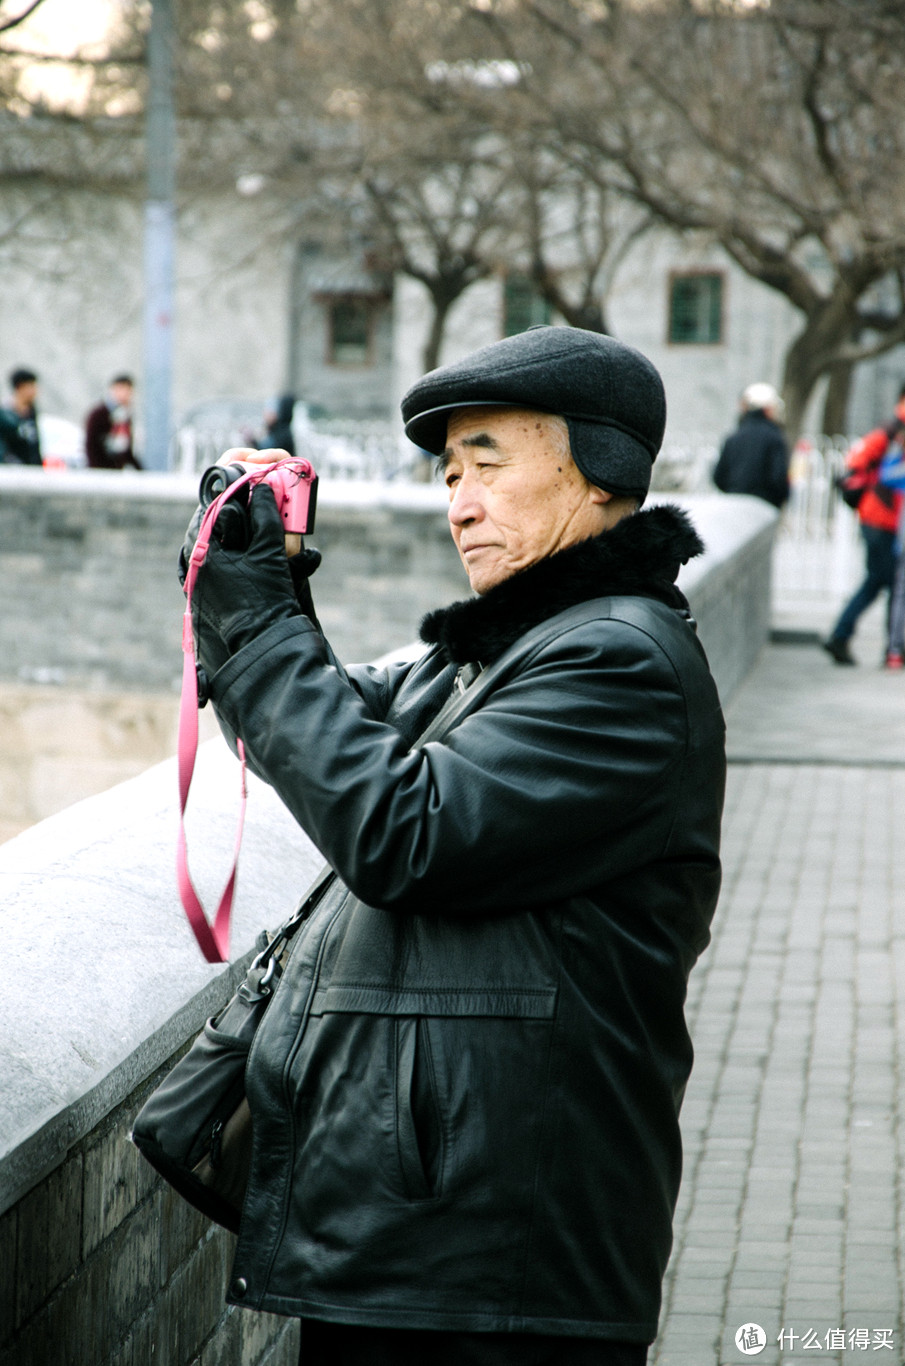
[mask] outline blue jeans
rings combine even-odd
[[[854,633],[858,618],[875,600],[882,591],[891,592],[896,565],[896,533],[861,523],[861,533],[865,543],[866,555],[866,576],[863,582],[843,610],[831,634],[833,640],[848,641]]]

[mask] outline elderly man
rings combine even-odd
[[[335,871],[321,886],[257,1036],[245,1080],[255,1131],[252,1171],[228,1295],[231,1302],[300,1318],[304,1366],[640,1365],[655,1334],[681,1164],[678,1114],[693,1055],[682,1012],[688,973],[705,944],[718,891],[725,734],[716,691],[675,574],[702,546],[682,511],[666,506],[639,512],[666,419],[662,383],[649,361],[610,338],[567,328],[537,328],[423,377],[402,400],[409,436],[440,459],[449,496],[449,523],[475,596],[429,615],[421,629],[430,649],[417,662],[384,669],[339,666],[315,620],[304,571],[285,559],[281,521],[266,485],[253,492],[248,550],[213,546],[196,584],[196,631],[212,698],[226,735],[241,738],[254,769],[271,783]]]

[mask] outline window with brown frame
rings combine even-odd
[[[723,341],[723,275],[719,272],[698,271],[684,274],[674,273],[670,280],[668,327],[668,341],[673,344],[717,345]]]
[[[550,324],[552,317],[552,310],[549,304],[538,291],[528,276],[518,272],[509,272],[505,275],[503,290],[503,336],[511,336],[526,330],[535,324]]]
[[[327,359],[329,364],[340,366],[365,366],[373,364],[373,338],[376,307],[376,299],[367,296],[337,295],[326,300],[328,323],[328,336]]]

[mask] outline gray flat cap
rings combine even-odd
[[[652,464],[660,447],[665,426],[666,406],[662,379],[653,364],[639,352],[609,336],[571,327],[538,326],[483,348],[457,362],[428,372],[409,389],[400,402],[406,434],[413,443],[437,456],[444,451],[449,411],[464,406],[499,406],[523,408],[561,415],[567,422],[574,462],[591,482],[611,492],[644,497],[649,487]]]

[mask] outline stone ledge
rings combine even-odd
[[[150,499],[183,504],[190,510],[197,501],[198,477],[181,473],[130,470],[116,471],[86,468],[62,471],[50,471],[35,467],[0,465],[0,490],[81,500],[86,496],[114,498],[141,503]],[[367,510],[373,508],[406,509],[444,513],[448,502],[446,490],[440,482],[414,483],[330,478],[321,481],[318,488],[318,506]]]
[[[259,930],[281,923],[321,864],[320,856],[270,789],[250,776],[248,812],[233,920],[233,966],[208,966],[196,946],[178,898],[175,875],[175,845],[178,822],[176,763],[171,759],[144,774],[47,819],[0,847],[0,894],[6,974],[6,1022],[0,1042],[0,1069],[6,1081],[0,1098],[0,1213],[8,1208],[62,1161],[68,1150],[155,1068],[163,1064],[232,993]],[[221,738],[202,745],[189,803],[188,835],[191,871],[205,905],[215,905],[229,870],[239,787],[239,766]]]

